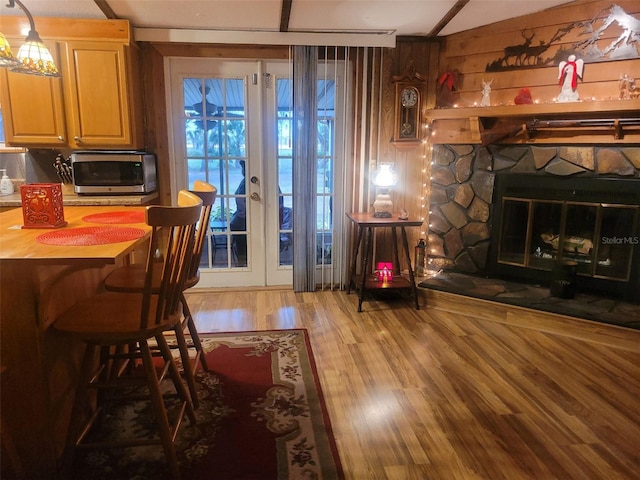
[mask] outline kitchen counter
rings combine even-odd
[[[154,192],[149,194],[143,195],[85,195],[67,194],[63,195],[63,206],[131,206],[152,204],[159,196],[158,192]],[[21,196],[19,191],[12,194],[0,196],[0,207],[21,207]]]
[[[82,299],[100,292],[104,279],[113,269],[130,261],[132,256],[145,253],[151,228],[145,223],[107,225],[111,227],[133,227],[144,230],[144,235],[133,240],[98,245],[70,246],[51,245],[41,243],[35,238],[44,233],[59,232],[64,236],[73,236],[69,229],[100,225],[83,221],[88,215],[128,211],[145,211],[143,206],[66,206],[64,211],[66,226],[54,229],[23,229],[22,209],[9,209],[0,213],[0,341],[0,363],[3,367],[1,405],[3,429],[11,433],[25,474],[24,478],[43,479],[59,479],[57,465],[63,451],[84,344],[70,336],[61,334],[51,327],[60,314]]]

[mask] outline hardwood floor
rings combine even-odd
[[[302,328],[308,329],[346,478],[355,480],[552,479],[640,479],[640,332],[431,291],[418,312],[402,301],[363,303],[363,313],[357,313],[357,295],[326,291],[300,294],[282,290],[224,291],[188,293],[188,300],[201,332]]]

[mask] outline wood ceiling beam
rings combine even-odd
[[[108,4],[107,0],[94,0],[94,2],[103,13],[107,19],[117,19],[119,18]]]
[[[287,32],[289,28],[290,15],[291,11],[292,3],[293,0],[282,0],[282,4],[280,24],[279,32]]]
[[[447,13],[436,25],[428,35],[428,37],[433,37],[437,36],[444,27],[468,4],[470,0],[458,0],[455,4]]]

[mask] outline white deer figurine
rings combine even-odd
[[[492,80],[488,82],[488,83],[483,80],[482,81],[483,86],[482,89],[482,99],[480,105],[481,106],[485,107],[486,106],[490,106],[491,104],[490,97]]]

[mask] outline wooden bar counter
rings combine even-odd
[[[57,479],[57,462],[62,454],[83,346],[50,327],[60,314],[79,300],[100,291],[102,281],[111,270],[127,261],[137,249],[142,253],[150,234],[150,228],[144,223],[121,224],[116,227],[133,227],[143,229],[144,235],[134,240],[87,246],[68,246],[46,245],[36,241],[36,237],[44,233],[100,225],[83,221],[87,215],[114,212],[144,211],[145,207],[102,206],[64,207],[64,215],[68,225],[57,229],[23,229],[22,208],[0,212],[0,315],[2,382],[0,393],[3,436],[11,437],[16,449],[24,479]]]

